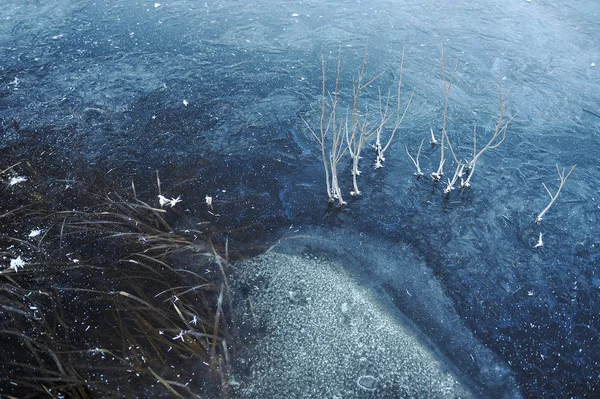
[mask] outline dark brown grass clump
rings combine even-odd
[[[96,189],[69,203],[69,210],[61,209],[55,190],[40,177],[9,187],[10,176],[29,173],[27,165],[16,165],[5,170],[1,176],[3,207],[0,211],[0,362],[0,395],[7,398],[60,397],[84,398],[133,397],[228,397],[227,381],[228,353],[226,329],[229,324],[228,287],[224,269],[227,265],[213,245],[206,225],[202,224],[183,230],[172,228],[177,211],[163,209],[122,191],[100,196]],[[25,264],[10,269],[11,261],[20,258]],[[29,237],[29,231],[41,229],[39,236]],[[81,210],[72,210],[73,203]]]

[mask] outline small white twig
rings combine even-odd
[[[432,128],[430,128],[431,138],[431,143],[434,147],[438,142],[438,141],[435,136]]]
[[[448,195],[451,191],[455,189],[455,185],[458,179],[463,175],[463,171],[465,166],[462,162],[459,162],[456,169],[454,174],[452,180],[448,179],[448,184],[446,188],[444,190],[444,194]]]
[[[533,247],[535,248],[539,248],[543,246],[544,244],[542,239],[542,235],[543,235],[540,231],[539,236],[539,238],[537,244]]]
[[[446,129],[449,100],[449,96],[455,74],[458,67],[458,60],[457,60],[452,74],[448,80],[446,78],[444,53],[442,45],[441,50],[441,72],[445,98],[441,132],[440,157],[440,162],[437,171],[431,174],[432,178],[435,182],[440,181],[444,173],[443,172],[443,167],[445,163],[445,141],[447,141],[447,133]],[[454,156],[453,149],[452,152]]]
[[[576,166],[577,165],[572,166],[568,173],[565,174],[565,168],[561,171],[557,163],[556,167],[560,181],[559,187],[554,195],[553,195],[544,183],[542,183],[547,192],[550,197],[550,202],[540,213],[536,218],[534,222],[538,223],[542,220],[544,215],[550,208],[554,203],[558,197],[566,181]]]
[[[408,149],[408,147],[405,147],[407,153],[417,170],[418,171],[414,174],[418,177],[419,177],[423,176],[423,172],[421,170],[419,160],[421,150],[425,139],[423,139],[419,147],[416,157],[416,159],[411,155]]]
[[[432,176],[433,181],[437,182],[440,181],[443,176],[443,166],[445,162],[445,158],[440,164],[438,171],[434,172],[431,173],[431,178]]]
[[[385,159],[384,155],[391,145],[397,131],[399,127],[402,123],[406,115],[408,109],[412,101],[415,92],[414,88],[402,113],[401,111],[401,95],[403,76],[404,48],[402,54],[402,59],[400,63],[396,97],[397,105],[395,115],[395,121],[394,126],[386,144],[383,147],[380,140],[380,134],[387,122],[392,117],[392,113],[388,114],[388,106],[390,97],[389,92],[385,108],[382,107],[381,100],[381,94],[380,97],[380,111],[382,119],[380,125],[377,130],[376,137],[376,146],[377,156],[375,169],[381,168]]]
[[[474,173],[475,166],[478,160],[486,151],[497,148],[502,144],[506,137],[507,128],[515,117],[515,115],[508,118],[505,115],[508,93],[502,93],[500,71],[498,71],[498,87],[499,109],[499,115],[495,125],[495,129],[493,134],[486,145],[477,152],[477,134],[476,127],[474,124],[473,135],[473,159],[467,163],[466,168],[469,172],[468,176],[465,182],[463,182],[463,188],[470,187],[470,181]]]

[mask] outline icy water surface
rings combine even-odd
[[[77,181],[93,170],[109,171],[127,185],[133,178],[143,193],[157,170],[173,196],[181,195],[187,208],[205,206],[205,195],[214,198],[212,222],[224,229],[252,225],[251,234],[233,236],[231,244],[251,253],[290,233],[310,230],[315,224],[352,233],[347,267],[367,279],[365,283],[395,298],[395,304],[466,374],[477,376],[479,364],[468,364],[430,322],[436,315],[414,306],[400,278],[382,285],[374,274],[369,282],[368,261],[358,256],[361,235],[381,244],[382,254],[396,247],[408,248],[434,273],[463,322],[514,376],[523,397],[596,397],[600,388],[600,304],[598,176],[600,141],[600,6],[594,1],[557,2],[532,0],[470,2],[416,1],[315,1],[291,2],[184,1],[46,2],[5,0],[0,11],[0,152],[29,161],[48,151],[54,154],[54,167]],[[320,115],[321,53],[326,61],[328,89],[333,91],[338,55],[342,65],[340,92],[346,107],[368,44],[367,77],[385,72],[365,97],[375,120],[377,112],[377,88],[393,90],[404,48],[403,94],[406,101],[414,88],[414,97],[383,169],[374,170],[372,149],[366,147],[360,179],[362,198],[352,200],[349,161],[340,163],[340,182],[348,201],[345,212],[328,211],[321,152],[299,116],[317,127]],[[470,189],[444,197],[442,184],[434,184],[429,177],[439,163],[439,147],[430,146],[430,127],[439,137],[444,101],[440,59],[443,44],[447,74],[459,61],[450,96],[447,130],[458,158],[467,158],[472,152],[473,125],[477,125],[478,145],[482,147],[493,130],[498,111],[497,80],[508,93],[507,114],[514,117],[502,146],[482,156]],[[549,199],[542,182],[553,192],[559,186],[555,164],[568,169],[577,164],[554,206],[539,224],[532,223]],[[414,154],[424,138],[421,162],[425,177],[418,180],[404,147]],[[544,246],[534,249],[541,232]],[[456,167],[449,160],[447,175]]]

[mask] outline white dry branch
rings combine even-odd
[[[303,121],[313,136],[320,145],[323,164],[325,172],[327,193],[329,203],[337,199],[340,207],[344,204],[339,187],[337,173],[337,164],[341,159],[345,151],[343,144],[343,140],[340,139],[345,127],[345,122],[338,123],[337,111],[339,94],[339,84],[341,69],[341,59],[338,55],[338,61],[335,84],[335,89],[332,95],[332,99],[328,107],[328,93],[326,89],[326,76],[324,55],[322,54],[321,58],[322,74],[321,114],[318,132],[314,130],[305,119],[301,116]],[[327,139],[331,131],[331,146],[330,150]]]
[[[500,71],[498,71],[498,85],[499,111],[499,115],[495,125],[495,130],[492,136],[486,145],[478,151],[476,148],[477,143],[476,126],[474,126],[473,135],[474,139],[473,150],[473,157],[465,166],[468,176],[461,184],[461,188],[467,188],[471,186],[470,182],[474,173],[475,167],[479,159],[487,150],[494,149],[501,145],[506,137],[506,132],[509,125],[516,115],[511,116],[507,121],[505,116],[508,93],[502,94]]]
[[[443,177],[443,167],[445,163],[445,142],[448,141],[446,128],[447,122],[447,117],[449,101],[449,96],[453,81],[458,65],[458,60],[457,60],[454,68],[449,80],[446,80],[445,61],[444,54],[442,45],[441,52],[441,61],[442,65],[441,69],[442,73],[442,79],[444,87],[445,102],[442,122],[440,152],[440,162],[437,171],[431,174],[433,180],[437,182]],[[432,130],[432,141],[436,141],[434,136]]]
[[[360,100],[361,92],[372,84],[381,77],[383,73],[379,74],[365,83],[365,77],[367,61],[368,49],[366,47],[361,68],[358,78],[353,83],[353,101],[352,110],[350,118],[350,126],[345,129],[347,146],[352,162],[353,188],[350,194],[356,197],[361,194],[358,185],[357,177],[360,175],[359,162],[362,150],[366,142],[375,132],[377,127],[370,127],[368,120],[368,111],[361,118],[360,107]],[[379,125],[385,124],[389,118],[387,115],[382,114],[381,95],[379,96],[380,104],[380,112],[382,119]]]
[[[457,165],[455,172],[453,176],[452,180],[448,179],[448,183],[446,188],[444,190],[444,194],[448,195],[451,191],[455,189],[455,186],[458,180],[458,179],[462,177],[465,166],[462,162],[458,162]]]
[[[347,132],[348,126],[347,118],[340,121],[338,127],[334,126],[332,134],[332,146],[329,158],[331,171],[331,186],[333,197],[338,203],[339,208],[342,208],[346,203],[343,199],[342,192],[338,180],[337,165],[344,155],[347,149],[347,148],[344,144],[343,138],[344,132]]]
[[[540,232],[539,235],[538,241],[535,245],[534,248],[540,248],[544,245],[543,240],[543,233]]]
[[[423,173],[420,167],[420,164],[419,159],[422,147],[425,139],[422,139],[421,143],[418,150],[416,157],[413,157],[410,153],[407,146],[406,148],[405,146],[407,154],[418,171],[414,173],[419,178],[423,176]]]
[[[544,215],[550,208],[554,203],[558,197],[566,181],[576,166],[577,165],[572,166],[568,173],[565,174],[565,170],[563,167],[562,172],[557,163],[556,167],[560,182],[559,186],[555,194],[552,194],[545,184],[543,182],[542,184],[550,197],[550,201],[548,205],[541,211],[535,219],[535,222],[538,223],[542,220]]]
[[[431,142],[432,146],[433,146],[437,145],[438,141],[435,136],[432,128],[430,128],[431,138]]]
[[[379,118],[372,122],[367,108],[361,106],[361,98],[365,90],[382,76],[383,72],[369,79],[366,78],[368,48],[366,48],[358,77],[353,80],[352,105],[343,118],[340,114],[339,107],[340,98],[339,94],[341,63],[341,58],[338,54],[338,61],[334,92],[328,92],[326,88],[325,61],[322,54],[322,76],[321,115],[319,128],[314,128],[301,116],[302,120],[321,148],[321,153],[325,174],[327,189],[327,194],[330,202],[337,200],[340,208],[345,204],[343,200],[338,178],[338,165],[347,150],[352,160],[353,187],[351,194],[356,197],[361,194],[358,184],[358,178],[360,174],[359,161],[365,145],[369,139],[376,135],[377,139],[376,149],[377,155],[376,165],[382,166],[385,151],[389,148],[406,114],[414,93],[410,97],[402,113],[401,97],[403,58],[400,64],[400,74],[397,86],[396,103],[395,111],[389,106],[392,97],[389,92],[386,101],[379,91]],[[385,145],[380,142],[385,129],[393,123],[391,131]]]
[[[379,95],[379,105],[381,118],[381,122],[376,131],[376,142],[374,146],[376,151],[376,159],[375,168],[377,169],[383,167],[383,163],[385,160],[385,153],[389,148],[399,127],[402,123],[406,115],[406,113],[411,103],[415,91],[413,90],[405,107],[403,112],[401,112],[401,94],[403,74],[404,50],[402,51],[402,57],[399,69],[399,74],[396,97],[397,103],[394,126],[386,144],[382,146],[381,139],[381,135],[387,122],[391,119],[392,114],[388,114],[388,107],[390,95],[389,92],[385,108],[384,110],[382,103],[381,92]]]

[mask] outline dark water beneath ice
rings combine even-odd
[[[229,228],[251,225],[250,234],[235,236],[232,243],[249,251],[294,230],[318,224],[348,230],[382,241],[382,252],[391,246],[410,246],[440,280],[466,326],[512,369],[524,397],[595,397],[600,389],[600,273],[599,211],[600,96],[600,5],[593,1],[556,2],[523,0],[475,2],[412,1],[198,2],[187,1],[47,2],[6,0],[0,10],[0,151],[29,159],[46,150],[55,153],[55,167],[78,179],[93,169],[108,170],[128,185],[132,179],[150,196],[152,175],[159,170],[168,195],[183,195],[185,207],[204,209],[205,195],[212,196],[217,216],[206,214],[218,227]],[[328,79],[332,83],[339,48],[342,66],[342,96],[351,93],[351,81],[359,69],[366,42],[369,48],[368,75],[386,71],[378,84],[391,88],[404,47],[404,93],[415,88],[415,96],[383,170],[372,171],[366,150],[361,179],[363,197],[349,202],[345,213],[327,212],[321,156],[298,115],[317,121],[321,79],[320,54],[326,55]],[[477,123],[480,143],[491,133],[497,111],[496,76],[500,69],[503,89],[510,90],[508,112],[516,116],[501,147],[482,156],[470,191],[445,196],[429,179],[415,180],[404,146],[415,152],[421,140],[440,127],[444,99],[440,71],[440,43],[444,46],[447,65],[459,62],[450,98],[448,131],[458,155],[466,158],[472,150],[472,124]],[[539,226],[531,222],[548,201],[543,182],[553,191],[557,185],[556,162],[563,167],[578,164],[558,200]],[[426,146],[421,155],[422,169],[428,174],[437,167],[439,151]],[[343,164],[342,189],[350,192],[349,164]],[[541,232],[545,247],[533,249]],[[401,292],[401,282],[389,292]],[[375,105],[373,92],[366,100]]]

